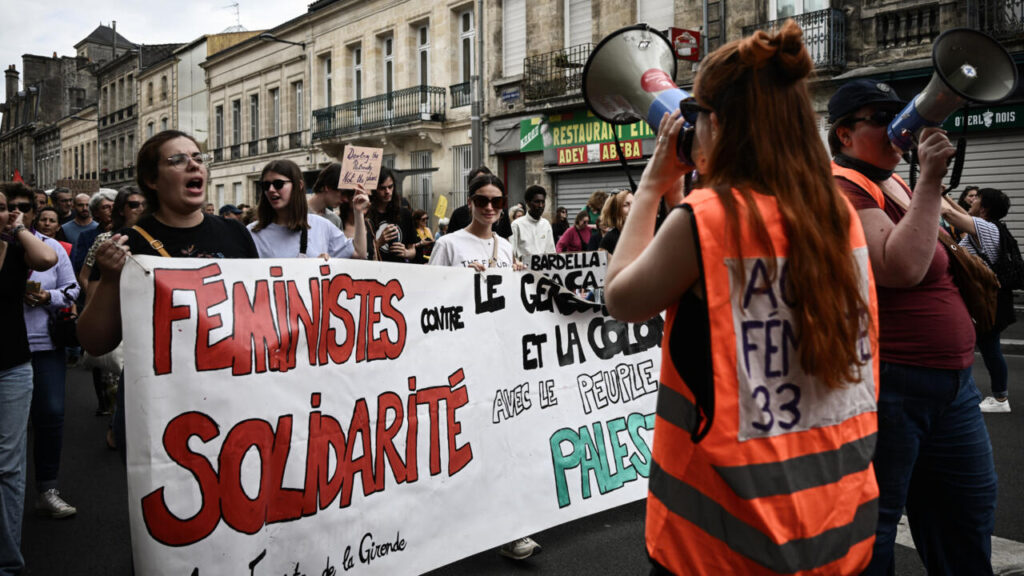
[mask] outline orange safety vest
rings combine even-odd
[[[833,161],[831,165],[833,175],[849,181],[855,184],[870,194],[874,200],[878,203],[880,209],[884,209],[885,203],[885,196],[879,185],[858,171],[840,166]],[[904,180],[897,174],[893,173],[892,177],[905,188],[909,189]]]
[[[646,537],[648,553],[654,561],[676,574],[859,574],[870,561],[878,514],[878,489],[871,461],[877,435],[877,303],[864,235],[857,215],[850,205],[850,250],[861,271],[862,291],[869,306],[864,335],[858,345],[862,359],[870,358],[858,381],[833,391],[802,372],[797,347],[799,339],[783,287],[788,242],[774,196],[754,195],[774,247],[777,267],[774,282],[769,282],[765,264],[768,253],[745,228],[742,237],[742,262],[722,232],[729,229],[721,203],[711,189],[694,190],[685,201],[693,210],[702,261],[708,327],[692,325],[680,331],[708,330],[711,363],[704,371],[714,393],[709,413],[679,373],[691,374],[701,360],[673,355],[671,341],[680,303],[667,310],[647,512]],[[731,267],[746,265],[746,285],[736,286]],[[714,425],[700,433],[709,416]],[[742,198],[736,194],[744,223]]]

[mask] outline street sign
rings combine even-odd
[[[671,40],[676,57],[681,60],[696,61],[700,61],[700,31],[675,28],[669,28],[670,42]]]

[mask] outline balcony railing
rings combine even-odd
[[[804,33],[803,41],[816,68],[831,70],[843,70],[846,66],[845,39],[845,14],[839,9],[826,9],[790,17],[800,25]],[[742,35],[747,36],[758,30],[775,31],[789,18],[772,21],[757,25],[744,27]]]
[[[452,109],[471,105],[472,93],[471,91],[472,83],[471,81],[450,86],[450,91],[452,99]]]
[[[320,109],[313,112],[313,140],[319,140],[364,131],[386,128],[421,121],[440,122],[446,120],[446,89],[439,87],[421,85],[381,95]]]
[[[525,58],[524,63],[523,96],[526,101],[533,101],[579,95],[582,87],[582,72],[592,48],[592,44],[581,44],[560,50]]]
[[[217,162],[223,161],[223,148],[216,148],[213,152],[214,161]]]
[[[231,146],[231,150],[230,159],[233,160],[241,158],[241,144],[235,144]]]
[[[876,45],[880,49],[886,49],[900,47],[916,46],[931,41],[940,33],[939,14],[939,2],[931,4],[919,5],[904,9],[877,13],[875,20]]]
[[[248,151],[247,155],[251,157],[259,155],[258,145],[259,143],[257,139],[248,143]]]
[[[972,24],[982,31],[987,33],[999,40],[1005,40],[1024,35],[1024,0],[979,0],[968,5],[973,9],[977,9],[977,13],[972,15]]]
[[[302,147],[302,132],[293,132],[288,134],[288,143],[289,149],[297,149]]]
[[[267,153],[274,153],[279,151],[279,136],[274,136],[266,139],[266,149]]]

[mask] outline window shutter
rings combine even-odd
[[[503,53],[503,76],[510,77],[523,73],[523,61],[526,55],[526,9],[525,0],[504,0],[503,7],[502,49]]]

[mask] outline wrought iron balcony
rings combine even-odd
[[[266,149],[268,153],[274,153],[279,151],[279,136],[274,136],[266,139]]]
[[[313,111],[313,140],[320,140],[359,132],[392,127],[421,121],[440,122],[446,120],[446,89],[439,87],[421,85],[381,95],[349,102]]]
[[[230,147],[231,154],[230,152],[230,159],[233,160],[237,159],[241,157],[241,144],[235,144]]]
[[[259,153],[259,140],[254,140],[249,142],[247,147],[248,149],[248,156],[257,156]]]
[[[449,86],[452,99],[452,109],[470,105],[472,98],[472,81]]]
[[[214,161],[217,162],[223,161],[223,148],[216,148],[213,152]]]
[[[297,149],[302,147],[302,132],[300,131],[288,133],[288,145],[289,149]]]
[[[980,30],[989,34],[997,40],[1006,40],[1019,37],[1024,35],[1024,0],[980,0],[968,4],[970,10],[977,10],[976,14],[971,14],[972,25]]]
[[[560,50],[524,58],[523,95],[526,102],[581,95],[582,72],[592,48],[592,43],[573,46]]]
[[[841,70],[846,68],[845,37],[845,14],[839,9],[826,9],[793,16],[791,18],[800,25],[804,33],[803,41],[816,68],[831,70]],[[772,21],[757,25],[744,27],[742,35],[747,36],[758,30],[775,31],[789,18]]]

